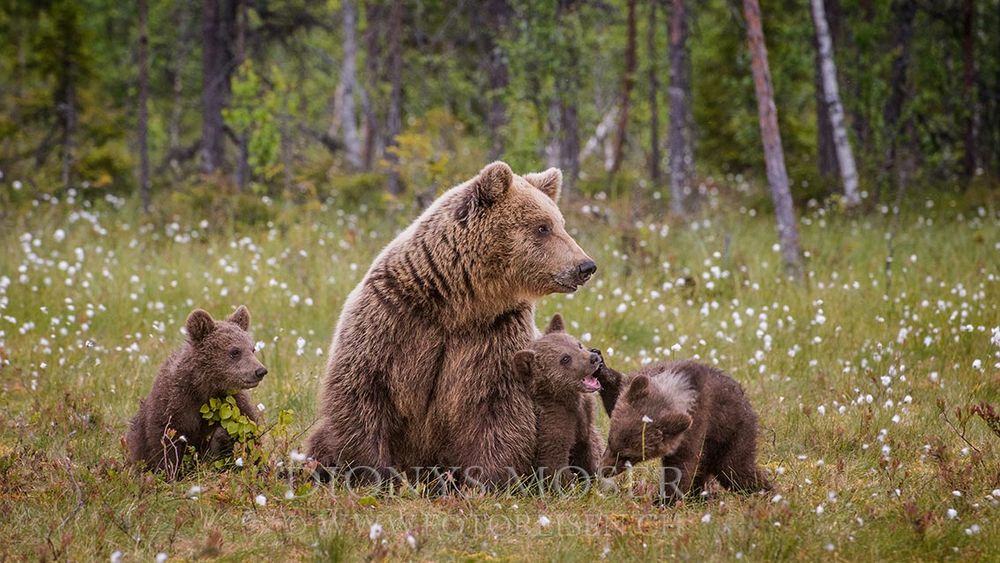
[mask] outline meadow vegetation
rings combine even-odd
[[[0,558],[105,559],[117,553],[130,560],[211,556],[340,559],[666,559],[988,559],[1000,552],[1000,425],[984,404],[1000,405],[1000,219],[994,201],[913,196],[896,215],[888,206],[855,215],[826,204],[803,205],[800,225],[809,279],[801,286],[784,277],[771,215],[750,190],[713,188],[701,215],[687,223],[663,222],[655,205],[640,222],[629,224],[626,204],[600,197],[564,203],[569,230],[599,265],[598,275],[576,294],[542,299],[538,323],[560,311],[574,333],[623,372],[660,359],[695,358],[718,365],[742,383],[762,419],[760,458],[777,487],[773,494],[742,497],[723,492],[665,509],[655,505],[648,468],[620,478],[618,491],[578,490],[564,498],[515,490],[486,496],[422,496],[412,489],[392,496],[312,485],[303,469],[302,440],[313,419],[330,336],[343,301],[381,247],[416,216],[416,209],[385,200],[302,204],[253,198],[253,215],[206,195],[199,205],[163,198],[150,218],[138,213],[135,200],[44,197],[6,212],[0,231],[0,533]],[[120,439],[162,360],[184,340],[180,330],[190,309],[201,306],[219,318],[241,303],[249,306],[260,358],[271,372],[252,394],[267,418],[260,444],[265,462],[223,472],[206,465],[176,483],[126,466]]]

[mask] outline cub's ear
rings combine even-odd
[[[673,436],[681,433],[687,430],[692,424],[692,418],[686,413],[670,413],[659,421],[658,426],[664,436]]]
[[[538,173],[531,173],[524,176],[525,180],[544,193],[555,202],[557,203],[561,194],[562,178],[562,173],[560,169],[556,168],[549,168],[548,170]]]
[[[556,313],[552,318],[549,324],[544,333],[544,334],[559,333],[565,332],[565,325],[563,319],[560,314]]]
[[[626,396],[629,401],[636,401],[645,397],[648,393],[649,378],[646,376],[639,376],[634,378],[630,385]]]
[[[516,374],[520,376],[525,383],[531,379],[532,371],[531,366],[536,354],[531,350],[524,349],[516,352],[513,358],[513,366]]]
[[[490,164],[481,170],[474,183],[474,188],[478,205],[488,207],[499,200],[506,194],[513,182],[513,172],[509,165],[500,160]]]
[[[215,330],[215,322],[209,313],[201,309],[196,309],[188,317],[186,323],[186,329],[189,339],[193,342],[199,342]]]
[[[245,331],[247,331],[250,325],[250,314],[245,305],[240,305],[226,320],[235,324]]]

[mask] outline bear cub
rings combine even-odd
[[[757,418],[740,384],[720,370],[691,361],[653,363],[632,374],[625,375],[608,368],[603,361],[597,375],[603,386],[602,399],[611,419],[608,443],[601,466],[607,476],[618,474],[633,464],[660,457],[668,484],[674,478],[674,489],[665,491],[671,501],[690,493],[700,494],[713,476],[725,489],[744,493],[771,490],[771,485],[764,471],[756,465],[756,452],[758,425]]]
[[[147,470],[164,471],[169,478],[177,478],[183,456],[189,446],[194,448],[200,458],[228,455],[232,449],[232,440],[224,429],[202,418],[199,408],[211,399],[233,395],[242,414],[255,422],[259,422],[259,415],[246,390],[256,387],[268,371],[255,356],[254,344],[249,334],[250,314],[246,306],[241,306],[225,320],[216,321],[204,310],[196,309],[187,317],[186,326],[188,340],[183,347],[170,355],[160,368],[149,396],[141,402],[139,410],[131,421],[126,440],[130,462],[143,463]]]
[[[574,338],[566,333],[562,317],[557,314],[552,319],[543,336],[531,342],[527,349],[516,352],[513,361],[514,369],[524,380],[530,382],[535,406],[537,443],[535,464],[543,478],[557,476],[561,485],[565,467],[573,467],[575,471],[587,472],[582,478],[596,477],[602,444],[594,426],[595,401],[591,394],[602,388],[595,375],[601,364],[600,355],[590,351]]]

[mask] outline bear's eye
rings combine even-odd
[[[239,348],[234,348],[229,351],[229,355],[232,359],[236,359],[240,357],[241,352]]]
[[[546,224],[543,224],[536,227],[536,231],[539,235],[544,236],[550,234],[551,230],[550,226]]]
[[[563,355],[559,362],[563,365],[567,365],[571,362],[571,358],[568,354],[564,355]]]

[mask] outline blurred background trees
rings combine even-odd
[[[690,215],[705,191],[745,185],[781,182],[776,159],[781,159],[790,205],[842,196],[846,205],[892,202],[901,189],[917,192],[994,191],[1000,169],[1000,0],[766,0],[741,3],[733,0],[503,0],[443,2],[403,0],[144,0],[133,4],[100,0],[0,0],[0,165],[2,190],[19,181],[27,194],[73,191],[92,197],[135,195],[155,211],[158,200],[196,189],[304,201],[340,196],[352,200],[428,203],[434,194],[465,178],[491,159],[502,158],[524,172],[551,165],[563,168],[568,195],[627,196],[641,204],[637,213]],[[766,50],[769,88],[755,87],[758,52],[750,48],[758,34]],[[773,120],[758,113],[774,107]]]

